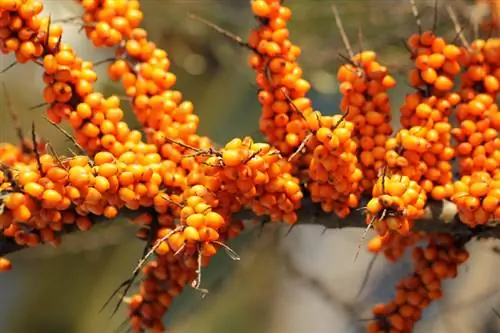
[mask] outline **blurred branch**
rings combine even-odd
[[[309,289],[317,294],[333,307],[339,306],[346,315],[350,318],[352,323],[355,323],[358,318],[357,310],[353,305],[347,304],[341,301],[337,295],[327,286],[317,278],[309,275],[305,272],[298,268],[291,258],[290,254],[283,252],[281,255],[281,262],[291,277],[296,279],[308,287]]]

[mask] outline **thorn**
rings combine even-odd
[[[354,259],[354,261],[355,263],[359,255],[361,249],[362,243],[365,239],[368,232],[371,228],[376,219],[376,216],[373,216],[373,217],[368,225],[365,229],[358,244],[358,246]]]
[[[345,47],[351,59],[354,57],[354,54],[348,38],[344,28],[342,22],[339,12],[336,6],[332,5],[331,7],[334,15],[337,27],[340,33]]]
[[[470,52],[471,48],[463,33],[463,27],[461,26],[455,13],[451,6],[447,6],[447,10],[450,17],[454,25],[455,31],[457,35],[460,39],[462,43],[467,49]]]
[[[378,258],[379,254],[380,253],[377,253],[373,255],[368,266],[363,280],[359,290],[355,298],[357,298],[356,299],[360,297],[367,285],[373,268],[377,258]]]
[[[208,20],[189,12],[188,15],[189,18],[200,22],[208,26],[217,32],[221,34],[227,38],[248,49],[254,52],[258,53],[257,50],[252,47],[247,43],[243,41],[243,39],[235,34],[228,31]]]
[[[179,232],[181,228],[177,227],[171,231],[166,235],[160,239],[156,241],[154,246],[152,246],[150,250],[144,255],[136,267],[133,272],[134,275],[138,273],[142,268],[145,263],[149,258],[164,241],[168,240],[168,238],[174,234],[174,233]]]
[[[14,67],[14,66],[18,64],[18,63],[19,62],[15,61],[9,65],[0,72],[0,74],[2,74],[6,72],[10,69]]]
[[[32,137],[33,149],[37,163],[40,174],[41,175],[43,175],[43,170],[40,159],[40,155],[38,149],[37,141],[36,136],[35,126],[35,122],[33,120],[32,125],[32,129],[31,133]]]
[[[214,241],[213,243],[217,244],[224,248],[226,251],[226,252],[231,259],[236,261],[240,261],[241,259],[239,255],[232,249],[227,245],[222,242],[218,241]]]
[[[80,150],[81,154],[82,154],[86,155],[86,151],[83,148],[76,140],[73,136],[56,123],[51,121],[51,120],[46,117],[44,117],[45,120],[55,127],[65,136]]]
[[[111,317],[116,314],[124,299],[139,274],[141,266],[138,270],[137,267],[133,272],[131,277],[120,284],[113,292],[100,309],[99,313],[103,311],[108,305],[111,301],[118,293],[124,287],[123,292],[120,298],[112,312]],[[151,248],[154,239],[157,233],[159,226],[157,218],[153,218],[153,219],[144,250],[141,258],[144,259],[148,254],[148,249]]]
[[[33,110],[43,107],[49,104],[45,102],[44,102],[42,103],[41,103],[37,105],[33,106],[29,108],[30,111]]]
[[[335,129],[346,119],[350,112],[350,108],[348,106],[346,111],[339,120],[334,126],[333,129]]]
[[[287,230],[285,234],[285,237],[289,235],[290,235],[290,234],[293,230],[296,225],[297,224],[292,224],[294,225],[290,225]]]
[[[310,140],[311,140],[312,136],[313,133],[309,133],[304,139],[297,149],[295,151],[288,159],[289,162],[293,160],[298,154],[302,152],[302,151]]]
[[[418,9],[416,5],[415,0],[409,0],[411,5],[412,12],[416,22],[418,29],[419,34],[421,35],[422,33],[422,27],[420,15]]]
[[[438,4],[439,0],[434,0],[434,4],[433,9],[434,9],[433,20],[432,32],[436,33],[437,27],[438,27],[439,15],[438,8],[439,8]]]
[[[12,120],[14,128],[15,128],[18,139],[20,142],[23,148],[24,151],[26,147],[26,146],[23,132],[16,112],[14,111],[8,90],[6,85],[5,82],[2,82],[2,87],[4,95],[5,102],[7,110]]]
[[[96,67],[100,65],[104,64],[108,62],[111,62],[116,60],[116,58],[110,57],[108,58],[107,58],[97,61],[93,63],[93,66]]]
[[[45,46],[48,51],[49,45],[48,45],[49,43],[50,32],[52,21],[52,17],[49,13],[48,19],[46,35],[46,39]]]
[[[56,20],[51,21],[54,23],[71,23],[75,21],[81,21],[81,16],[72,16],[74,17],[70,17]],[[49,19],[50,21],[50,16]]]
[[[63,164],[56,152],[52,145],[51,146],[50,142],[47,142],[46,146],[48,150],[49,152],[50,150],[51,155],[56,159],[59,164],[59,166],[62,166]]]
[[[360,46],[360,54],[362,54],[363,53],[365,49],[364,44],[364,39],[363,32],[361,24],[359,24],[358,29],[358,42]]]

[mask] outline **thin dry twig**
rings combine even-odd
[[[46,117],[43,118],[52,125],[58,130],[65,136],[80,150],[81,154],[86,154],[86,152],[82,146],[78,143],[74,137],[58,124],[52,121]]]
[[[377,253],[373,255],[368,266],[359,290],[356,296],[356,298],[359,298],[365,289],[368,284],[369,279],[374,266],[376,261],[379,256],[379,253]]]
[[[34,152],[38,167],[41,176],[42,174],[43,176],[43,170],[42,165],[40,159],[40,154],[38,150],[38,145],[37,141],[36,134],[35,122],[33,120],[32,125],[31,132],[33,148],[33,152]]]
[[[16,61],[14,61],[1,71],[0,74],[2,74],[6,72],[12,68],[19,63]]]
[[[419,34],[422,34],[422,26],[420,14],[416,5],[415,0],[409,0],[411,6],[412,12],[416,22]]]
[[[344,28],[343,25],[339,12],[336,6],[332,4],[331,8],[334,15],[337,27],[340,33],[345,47],[348,53],[350,58],[353,58],[354,54],[348,38]]]
[[[451,6],[447,6],[447,11],[454,25],[455,31],[457,35],[460,39],[463,45],[469,50],[471,49],[469,42],[468,42],[463,33],[463,29],[459,22],[456,14],[452,8]]]
[[[257,50],[244,41],[241,37],[235,34],[230,32],[210,21],[194,14],[192,13],[188,13],[188,17],[204,24],[211,28],[225,37],[235,42],[239,45],[248,49],[254,52],[258,53]]]
[[[19,119],[16,112],[14,110],[6,84],[2,80],[2,88],[4,96],[6,108],[12,120],[13,125],[15,129],[17,137],[21,144],[25,147],[25,140],[21,125],[20,124]]]

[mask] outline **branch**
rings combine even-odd
[[[471,236],[479,238],[496,238],[500,239],[500,226],[480,226],[475,228],[471,228],[459,221],[456,205],[449,201],[434,201],[430,200],[423,216],[415,221],[414,231],[424,231],[430,233],[448,233],[457,236]],[[354,210],[349,217],[345,219],[339,218],[335,214],[322,211],[318,204],[312,202],[309,198],[305,197],[302,201],[302,206],[299,212],[299,219],[297,225],[315,225],[322,226],[327,229],[356,228],[367,228],[363,210]],[[235,218],[246,220],[260,220],[265,221],[265,217],[257,217],[250,211],[246,210],[236,214]],[[360,206],[364,206],[363,202]]]
[[[428,233],[446,233],[461,237],[492,238],[500,239],[500,225],[492,226],[487,225],[471,228],[459,221],[456,207],[451,201],[429,201],[428,205],[422,218],[415,220],[414,231],[424,231]],[[337,217],[335,214],[322,211],[319,205],[313,202],[306,196],[302,201],[302,206],[298,213],[299,215],[297,226],[304,225],[315,225],[322,226],[326,229],[359,228],[365,229],[367,227],[363,210],[354,210],[348,218],[344,219]],[[17,244],[11,239],[0,235],[0,257],[27,248]],[[250,210],[246,209],[235,214],[234,218],[238,220],[268,222],[267,216],[258,216]],[[126,209],[120,211],[119,215],[114,219],[131,219],[151,210],[140,209],[135,211]],[[111,221],[102,216],[89,216],[94,225],[105,221],[109,222]],[[65,233],[70,233],[78,230],[76,228],[65,230]],[[362,203],[361,208],[365,205]]]
[[[124,208],[120,210],[120,211],[117,217],[112,220],[107,219],[103,216],[99,216],[91,214],[90,213],[87,217],[92,221],[93,225],[99,224],[103,222],[111,222],[117,220],[127,219],[132,219],[150,211],[150,209],[146,210],[143,209],[134,211]],[[15,242],[13,238],[9,238],[4,236],[0,234],[0,257],[9,254],[25,249],[30,247],[20,245]],[[79,231],[76,227],[76,225],[67,225],[63,232],[65,234],[73,233]]]

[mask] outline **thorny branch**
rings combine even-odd
[[[462,237],[467,236],[477,238],[496,238],[500,239],[500,225],[494,226],[485,225],[472,229],[459,221],[455,204],[448,201],[430,201],[426,209],[423,217],[415,221],[414,231],[425,231],[429,233],[447,233]],[[349,217],[345,219],[341,219],[332,213],[324,213],[319,206],[308,198],[303,199],[302,207],[299,211],[299,220],[296,226],[307,225],[314,225],[321,226],[326,229],[357,228],[365,229],[367,225],[363,210],[353,211]],[[26,248],[17,244],[12,240],[0,235],[0,257]],[[236,214],[235,218],[247,221],[267,222],[267,216],[256,216],[251,210],[244,210]],[[116,219],[130,219],[144,213],[144,210],[131,211],[132,210],[123,210]],[[96,224],[107,220],[103,216],[93,216],[91,221]],[[75,231],[72,229],[64,231],[68,233]]]

